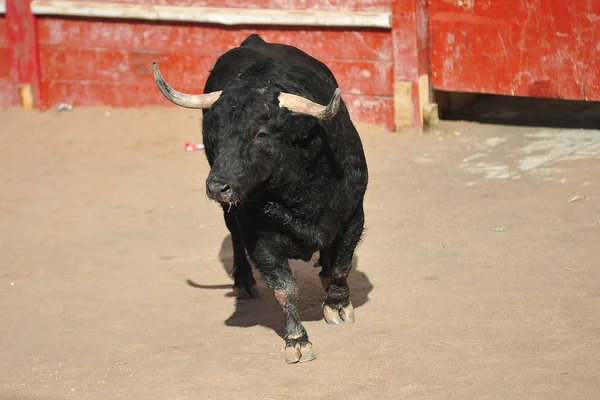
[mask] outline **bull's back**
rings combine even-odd
[[[256,34],[252,34],[237,47],[226,52],[217,60],[208,78],[204,89],[205,93],[222,90],[231,82],[244,78],[244,74],[252,74],[263,65],[274,70],[274,66],[279,66],[282,71],[271,71],[280,79],[271,83],[282,86],[282,90],[292,90],[300,95],[309,95],[313,88],[328,88],[326,96],[331,96],[331,92],[338,86],[334,76],[327,66],[318,60],[299,49],[288,45],[266,42]],[[285,85],[297,86],[290,88]],[[298,87],[298,83],[304,83]]]

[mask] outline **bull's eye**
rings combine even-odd
[[[255,135],[255,138],[258,139],[262,139],[267,137],[268,133],[268,131],[264,128],[260,128]]]

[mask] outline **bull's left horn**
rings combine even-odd
[[[210,108],[213,103],[218,99],[222,91],[218,91],[205,94],[196,95],[192,95],[179,92],[172,88],[164,79],[155,60],[152,64],[154,79],[161,93],[170,101],[177,105],[188,108],[197,109],[205,109]]]
[[[341,94],[339,88],[336,89],[328,105],[325,106],[311,101],[303,97],[283,92],[279,95],[279,106],[287,108],[291,111],[313,116],[321,120],[328,120],[333,118],[339,110],[341,102]]]

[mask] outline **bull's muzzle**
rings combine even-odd
[[[221,203],[231,203],[233,200],[233,191],[230,185],[219,179],[213,176],[208,176],[206,183],[207,196],[211,199]]]

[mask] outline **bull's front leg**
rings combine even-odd
[[[236,297],[240,299],[258,297],[258,292],[257,285],[252,273],[252,269],[246,256],[246,252],[243,241],[236,218],[225,209],[224,216],[227,227],[231,234],[232,245],[233,249],[233,272],[234,284],[233,289]]]
[[[286,363],[293,363],[311,361],[315,358],[307,333],[300,319],[297,307],[299,292],[298,284],[291,270],[288,260],[275,252],[266,244],[259,240],[249,253],[252,260],[263,279],[273,291],[275,298],[283,310],[285,322],[285,333],[284,337],[285,343]]]
[[[324,287],[327,292],[327,297],[324,303],[323,308],[324,318],[327,323],[335,325],[346,323],[353,323],[355,320],[354,309],[350,299],[350,290],[347,282],[347,278],[351,270],[354,251],[360,240],[364,227],[364,213],[362,207],[360,207],[338,239],[329,247],[321,251],[320,263],[322,267],[320,275]]]

